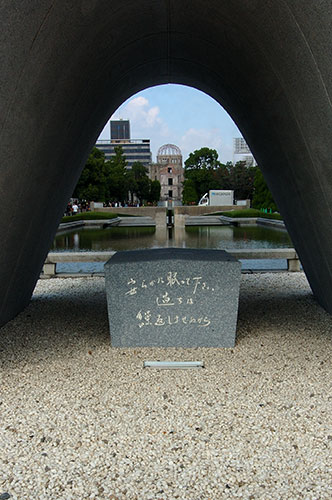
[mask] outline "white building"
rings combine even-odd
[[[233,164],[235,164],[240,161],[245,161],[248,167],[249,166],[253,166],[257,165],[257,163],[248,146],[244,138],[242,137],[235,137],[237,138],[233,138]]]

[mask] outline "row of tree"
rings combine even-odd
[[[191,153],[185,162],[183,192],[183,204],[197,204],[202,196],[211,189],[217,189],[234,190],[235,199],[250,199],[254,208],[268,208],[275,211],[277,208],[260,170],[257,166],[247,166],[245,162],[238,162],[234,165],[231,161],[223,165],[218,159],[218,154],[216,150],[205,147]],[[115,156],[106,161],[104,152],[94,147],[82,172],[81,176],[75,189],[73,196],[81,200],[88,200],[101,201],[107,203],[120,201],[121,203],[132,202],[135,195],[141,204],[145,202],[155,204],[160,200],[160,183],[156,180],[152,181],[148,176],[148,170],[139,162],[135,162],[131,169],[127,169],[127,163],[122,149],[119,145],[115,150]],[[127,198],[129,192],[131,200]]]
[[[250,199],[254,208],[271,208],[274,212],[277,208],[275,203],[260,170],[257,166],[247,166],[245,161],[238,162],[234,165],[231,161],[223,165],[218,159],[218,154],[216,150],[208,148],[202,148],[191,153],[185,162],[183,192],[183,204],[197,204],[202,196],[210,190],[215,189],[234,190],[234,195],[235,199]]]
[[[127,169],[127,162],[123,153],[121,146],[115,147],[115,156],[106,162],[104,153],[95,147],[90,154],[73,194],[73,197],[83,200],[93,200],[107,203],[112,202],[119,202],[124,203],[133,201],[134,195],[138,199],[140,203],[146,202],[154,204],[159,201],[160,195],[160,185],[159,181],[152,181],[148,176],[148,170],[139,161],[133,164],[131,169]]]

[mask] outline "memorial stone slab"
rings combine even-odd
[[[105,265],[105,275],[109,322],[112,346],[119,347],[153,346],[158,347],[234,347],[235,341],[241,269],[240,262],[223,250],[167,248],[162,249],[125,251],[117,252]]]

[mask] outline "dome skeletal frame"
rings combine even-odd
[[[183,156],[179,147],[173,144],[166,144],[162,146],[158,149],[157,157],[158,156]]]

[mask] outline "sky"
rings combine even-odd
[[[216,101],[206,94],[194,88],[181,85],[168,84],[149,88],[134,95],[124,102],[112,116],[111,119],[130,119],[131,139],[150,139],[151,143],[152,158],[155,162],[157,153],[159,147],[168,143],[177,145],[182,150],[183,162],[187,159],[190,152],[205,146],[217,150],[221,162],[233,161],[233,138],[242,136],[229,114]],[[98,140],[110,140],[110,128],[108,121]]]

